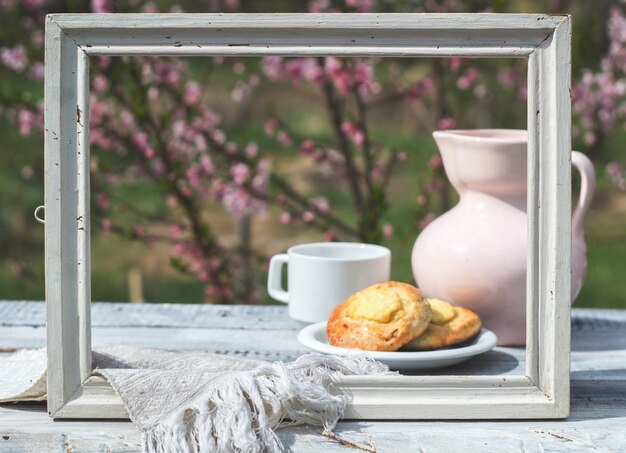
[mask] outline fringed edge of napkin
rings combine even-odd
[[[164,421],[143,433],[144,450],[150,453],[165,453],[175,451],[188,453],[241,451],[246,452],[281,451],[283,446],[274,429],[280,426],[305,423],[319,426],[331,431],[342,416],[349,398],[346,394],[333,392],[334,377],[345,375],[376,375],[395,374],[385,365],[371,359],[364,354],[357,353],[341,357],[311,353],[299,357],[296,361],[285,364],[281,362],[263,364],[251,371],[235,372],[220,377],[219,385],[213,386],[197,398],[193,404],[172,414]]]

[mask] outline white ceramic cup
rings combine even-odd
[[[388,248],[373,244],[330,242],[303,244],[289,248],[287,254],[274,255],[270,261],[268,279],[268,293],[274,300],[289,304],[289,313],[292,318],[301,321],[311,323],[327,320],[333,309],[352,294],[371,285],[389,280],[390,272],[391,253]],[[288,291],[282,289],[281,278],[282,267],[288,263]]]

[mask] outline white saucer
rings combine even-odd
[[[497,340],[495,333],[483,328],[478,335],[461,346],[430,351],[400,351],[396,352],[362,351],[372,358],[388,365],[391,369],[412,370],[439,368],[458,364],[474,356],[490,350],[495,347]],[[321,322],[303,328],[298,335],[298,341],[305,346],[315,351],[328,354],[341,355],[351,354],[356,350],[334,346],[328,343],[326,331],[326,322]]]

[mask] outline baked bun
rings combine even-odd
[[[470,310],[465,308],[453,306],[447,302],[437,299],[427,299],[430,305],[433,314],[431,322],[424,334],[408,342],[403,349],[412,350],[431,350],[454,345],[460,343],[469,339],[476,335],[481,329],[481,321],[477,314]]]
[[[342,347],[373,351],[395,351],[409,341],[425,332],[429,325],[431,318],[430,306],[423,297],[420,290],[408,284],[390,281],[371,286],[355,293],[334,309],[329,318],[327,325],[327,335],[330,344]]]

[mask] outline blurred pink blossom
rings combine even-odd
[[[437,128],[440,130],[446,130],[454,128],[456,125],[456,123],[454,119],[449,117],[443,117],[438,120],[437,124]]]
[[[331,230],[327,230],[329,231],[324,232],[324,241],[327,242],[332,242],[337,240],[337,238],[336,233]]]
[[[244,152],[247,157],[252,158],[256,157],[259,149],[257,144],[254,142],[249,142],[245,147]]]
[[[231,97],[234,101],[238,103],[242,102],[248,98],[249,98],[252,92],[250,85],[240,81],[238,81],[233,89],[231,93]]]
[[[292,140],[290,136],[284,131],[280,131],[277,136],[277,139],[280,144],[284,146],[288,146],[292,144]]]
[[[330,204],[328,200],[325,198],[321,197],[312,200],[313,204],[317,210],[318,211],[322,213],[326,213],[330,212]]]
[[[462,58],[458,57],[449,57],[448,61],[450,68],[453,72],[457,72],[459,69],[462,63]]]
[[[465,90],[471,87],[477,80],[479,76],[479,72],[476,68],[470,67],[458,78],[456,84],[459,89]]]
[[[235,72],[237,74],[242,74],[244,71],[245,73],[246,68],[245,64],[241,61],[238,61],[233,64],[233,72]]]
[[[621,190],[626,191],[626,177],[624,167],[621,163],[615,162],[609,162],[606,167],[605,171],[615,186]]]
[[[341,129],[344,134],[352,141],[358,146],[362,146],[364,142],[365,136],[363,131],[358,128],[355,124],[349,121],[344,121],[341,125]]]
[[[107,232],[111,231],[113,225],[110,219],[106,218],[101,221],[101,226],[104,231]]]
[[[111,4],[109,0],[90,0],[90,5],[92,12],[97,13],[110,13],[112,12],[112,8]]]
[[[278,120],[274,118],[273,118],[266,120],[264,123],[264,130],[266,134],[266,135],[271,136],[275,133],[277,128],[279,124]]]
[[[243,163],[237,163],[231,167],[230,172],[233,179],[235,183],[241,186],[249,179],[250,175],[250,171],[247,165]]]
[[[312,140],[308,139],[306,139],[300,144],[299,151],[304,155],[309,155],[312,153],[315,148],[315,144]]]
[[[427,95],[432,89],[433,83],[431,79],[427,77],[425,77],[412,84],[406,92],[407,101],[412,102],[421,99]]]
[[[374,11],[375,1],[373,0],[345,0],[345,5],[352,8],[356,9],[359,13],[368,13]]]
[[[0,47],[0,62],[10,69],[16,72],[22,72],[26,67],[28,63],[28,59],[25,47],[21,44],[11,48],[9,47]]]
[[[108,195],[104,193],[101,192],[96,194],[96,204],[100,210],[105,211],[109,209],[110,207],[110,199]]]
[[[308,12],[313,13],[330,12],[330,7],[331,9],[332,4],[330,0],[310,0],[308,4]]]
[[[34,81],[40,81],[44,80],[45,76],[45,67],[43,62],[39,61],[34,61],[30,66],[28,72],[29,78]]]
[[[283,212],[282,214],[281,212],[279,219],[282,224],[287,225],[291,223],[292,221],[292,217],[290,213],[288,212]]]
[[[195,81],[189,81],[185,86],[185,90],[183,96],[183,102],[187,105],[195,105],[199,103],[201,99],[202,95],[202,91],[199,84]]]
[[[390,238],[393,235],[394,229],[392,225],[390,224],[385,224],[383,227],[382,232],[383,230],[383,234],[386,238]]]
[[[43,130],[43,115],[42,106],[39,106],[37,110],[35,110],[28,108],[20,108],[17,113],[17,120],[19,133],[24,136],[30,135],[34,130]]]

